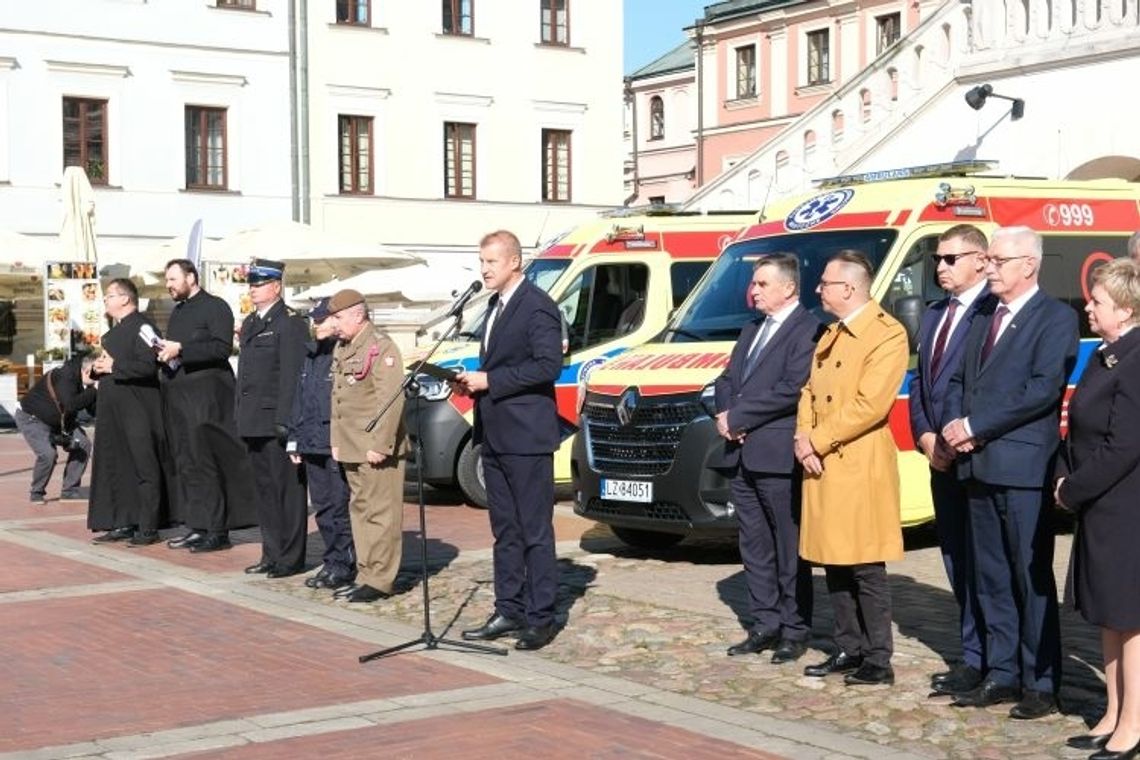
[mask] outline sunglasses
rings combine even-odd
[[[931,259],[936,267],[943,262],[952,267],[961,259],[967,256],[979,254],[982,251],[971,251],[955,254],[932,254]]]

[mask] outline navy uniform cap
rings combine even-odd
[[[283,262],[259,258],[255,258],[252,262],[248,270],[247,280],[249,284],[257,284],[269,281],[278,280],[282,279],[285,266]]]
[[[330,298],[325,297],[318,300],[308,314],[309,318],[318,323],[330,316],[329,304]]]

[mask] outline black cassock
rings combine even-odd
[[[154,530],[159,528],[164,497],[162,460],[165,446],[164,430],[155,351],[140,338],[139,330],[145,323],[157,332],[153,322],[136,311],[124,318],[102,337],[102,348],[113,360],[112,372],[99,378],[92,481],[88,513],[88,529],[102,531],[135,525],[141,530]]]
[[[237,439],[234,415],[234,374],[229,362],[233,341],[234,317],[229,305],[222,299],[201,290],[193,296],[177,304],[169,320],[167,338],[182,344],[180,362],[175,370],[163,369],[163,391],[168,438],[173,466],[172,521],[186,524],[188,528],[215,533],[256,524],[255,495],[252,471],[244,444]]]

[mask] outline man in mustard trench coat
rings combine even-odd
[[[406,448],[402,395],[397,397],[370,433],[364,429],[368,422],[399,390],[404,376],[401,353],[389,336],[372,325],[364,298],[358,291],[347,289],[337,292],[327,305],[341,342],[334,350],[331,431],[332,456],[344,466],[350,492],[350,520],[357,559],[357,584],[337,591],[334,595],[357,603],[368,603],[391,595],[402,556],[403,486]]]
[[[805,675],[816,677],[844,671],[846,684],[893,684],[891,602],[884,562],[903,558],[897,453],[887,420],[908,367],[908,345],[904,328],[871,299],[872,264],[857,251],[841,251],[829,261],[817,286],[823,308],[838,318],[818,341],[808,382],[802,390],[797,414],[795,454],[803,466],[802,517],[799,550],[802,559],[824,566],[835,619],[834,640],[839,650],[822,663],[805,668]]]

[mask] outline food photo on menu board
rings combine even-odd
[[[255,309],[249,297],[247,277],[249,265],[238,263],[224,263],[210,262],[205,264],[206,278],[206,290],[229,303],[238,322]]]
[[[50,351],[62,351],[68,355],[76,351],[89,351],[99,347],[102,335],[107,329],[95,262],[52,262],[47,264],[45,282],[45,348]]]

